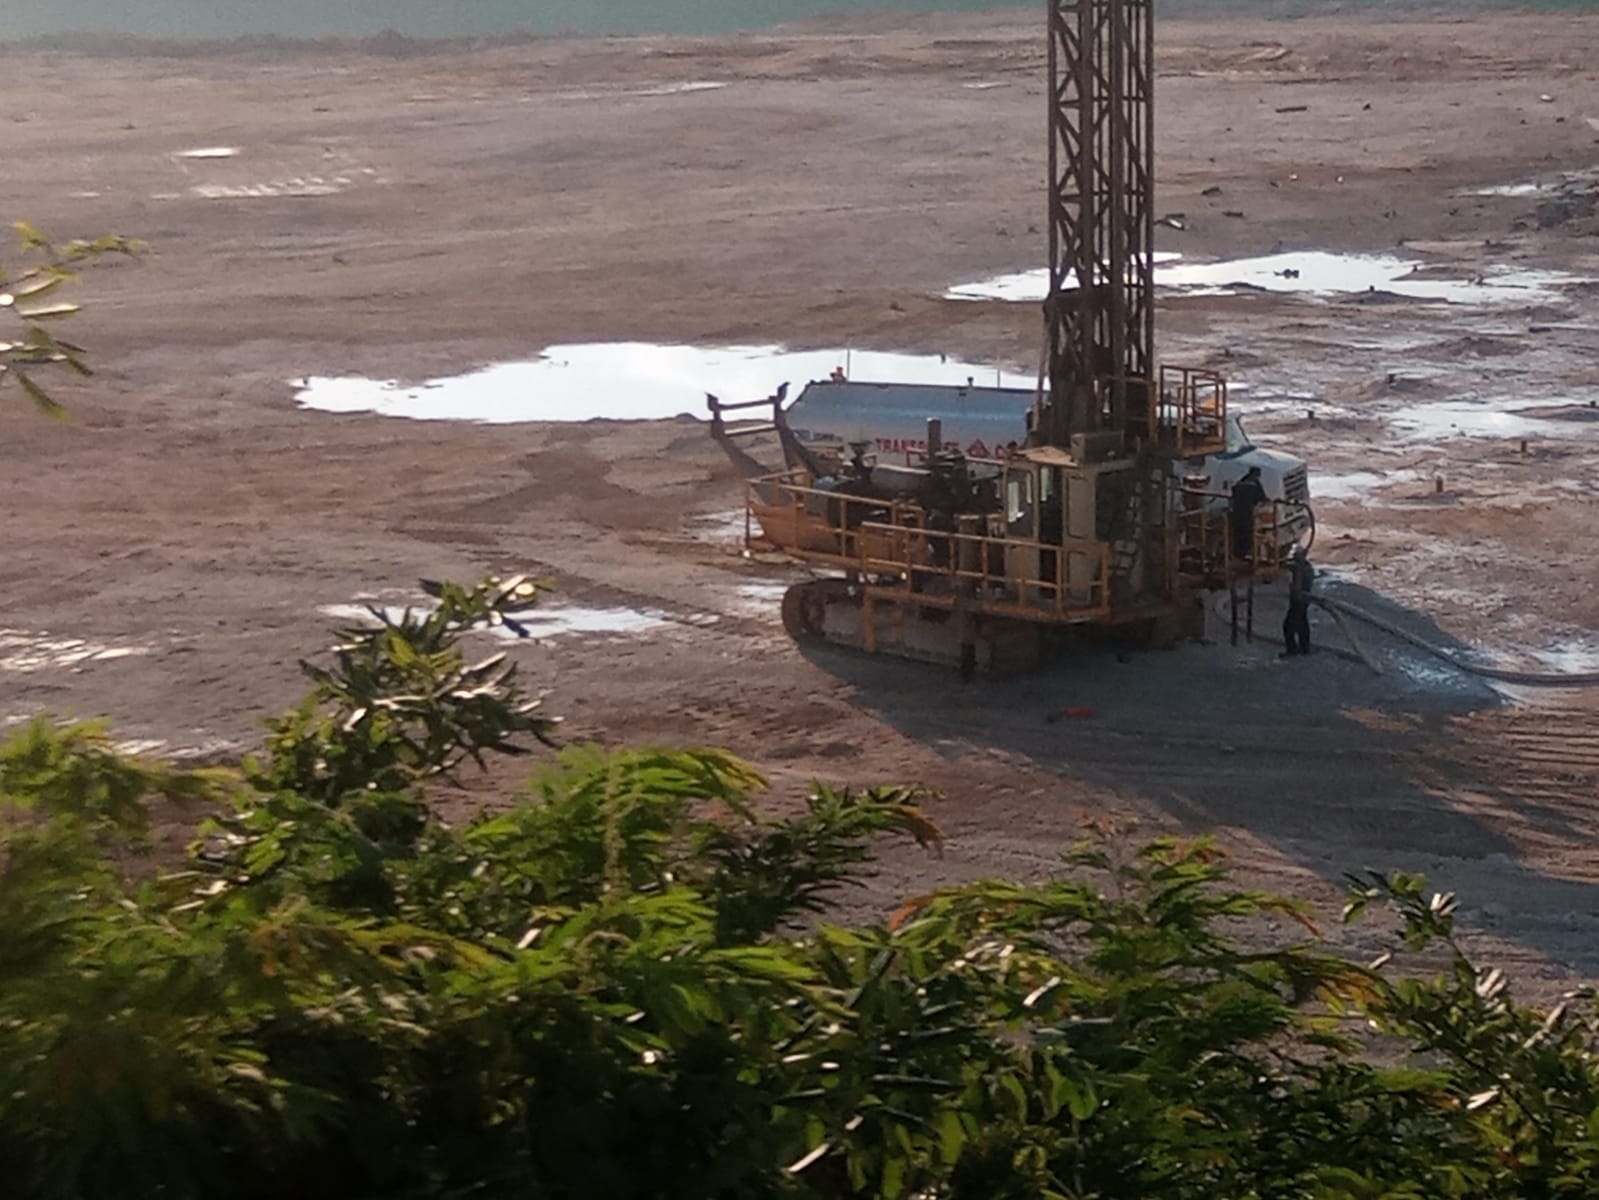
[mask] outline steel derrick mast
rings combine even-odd
[[[1153,6],[1150,0],[1048,0],[1049,142],[1048,243],[1051,282],[1045,306],[1047,394],[1038,396],[1033,421],[1033,441],[1041,445],[1069,446],[1073,435],[1124,430],[1143,402],[1142,382],[1154,376],[1153,241]]]

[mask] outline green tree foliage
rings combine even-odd
[[[60,419],[65,411],[49,394],[40,378],[50,370],[63,369],[82,375],[91,375],[83,348],[52,333],[51,326],[79,312],[79,305],[61,299],[61,291],[86,263],[110,254],[135,255],[142,251],[140,243],[111,235],[90,241],[76,240],[57,245],[28,223],[19,222],[14,226],[21,240],[20,254],[10,267],[0,263],[0,385],[13,380],[44,413]]]
[[[1592,1011],[1583,1000],[1545,1013],[1516,1005],[1501,976],[1477,970],[1455,939],[1452,902],[1404,876],[1356,879],[1350,913],[1379,908],[1400,952],[1443,952],[1449,969],[1425,979],[1327,954],[1298,906],[1236,886],[1212,846],[1166,841],[1127,851],[1122,836],[1095,836],[1045,884],[979,883],[910,899],[886,920],[849,926],[824,919],[838,888],[860,880],[876,838],[908,835],[936,850],[937,836],[908,790],[816,788],[799,812],[761,816],[757,771],[717,749],[549,750],[508,807],[452,826],[427,801],[462,763],[553,741],[555,730],[502,661],[472,661],[462,648],[474,627],[512,628],[539,588],[515,579],[474,589],[437,587],[437,606],[346,630],[305,705],[271,722],[262,752],[237,771],[180,772],[114,754],[99,729],[33,724],[0,749],[0,1158],[11,1194],[41,1198],[379,1197],[860,1198],[1209,1200],[1225,1198],[1575,1197],[1599,1194],[1599,1092]],[[148,855],[151,814],[191,813],[197,837],[180,871]]]

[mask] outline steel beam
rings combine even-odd
[[[1125,429],[1132,415],[1130,380],[1147,380],[1153,376],[1153,0],[1047,0],[1049,24],[1049,231],[1050,287],[1045,306],[1048,394],[1040,397],[1033,423],[1033,441],[1065,447],[1073,434]]]

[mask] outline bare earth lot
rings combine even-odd
[[[1462,894],[1486,955],[1546,989],[1599,974],[1599,708],[1574,690],[1500,697],[1441,668],[1372,673],[1335,655],[1280,665],[1267,647],[1196,646],[1121,662],[1100,655],[1021,680],[964,686],[935,670],[796,649],[780,631],[771,585],[792,576],[781,565],[743,559],[727,520],[742,490],[702,428],[690,422],[476,425],[320,414],[295,407],[292,378],[349,372],[422,380],[576,341],[647,340],[940,351],[1031,369],[1040,327],[1035,305],[942,301],[950,284],[1042,264],[1043,43],[1037,23],[930,17],[901,32],[573,41],[389,57],[317,48],[268,58],[223,51],[174,58],[1,51],[0,111],[11,168],[0,176],[0,211],[67,235],[120,231],[153,244],[147,265],[98,270],[82,289],[92,308],[74,331],[105,369],[69,398],[75,421],[49,425],[13,396],[0,412],[0,720],[46,709],[111,718],[126,737],[171,752],[232,753],[301,688],[292,663],[325,644],[329,605],[408,594],[419,576],[552,572],[572,602],[654,608],[671,619],[642,636],[557,637],[518,651],[575,738],[726,744],[767,768],[780,803],[810,779],[925,782],[951,843],[943,860],[891,851],[868,908],[947,879],[1047,873],[1086,813],[1139,818],[1147,829],[1215,830],[1254,882],[1333,904],[1342,872],[1368,865],[1421,869]],[[1598,525],[1599,371],[1599,167],[1599,20],[1495,15],[1441,23],[1170,21],[1160,28],[1159,153],[1163,247],[1200,260],[1300,249],[1395,252],[1459,281],[1513,266],[1576,276],[1522,301],[1446,305],[1389,297],[1171,296],[1159,312],[1165,358],[1225,366],[1257,438],[1308,457],[1319,502],[1318,560],[1523,666],[1527,647],[1599,651]],[[1436,417],[1465,399],[1541,407],[1531,426]],[[1091,705],[1095,719],[1047,725],[1045,713]],[[226,146],[231,158],[182,157],[182,151]]]

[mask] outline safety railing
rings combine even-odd
[[[746,543],[751,542],[754,531],[749,522],[752,516],[759,525],[766,541],[784,551],[846,569],[854,569],[861,556],[861,531],[868,523],[917,529],[925,524],[925,514],[919,505],[906,501],[853,496],[811,486],[809,473],[798,469],[746,480]]]
[[[1141,377],[1111,375],[1098,377],[1094,382],[1094,395],[1098,413],[1099,428],[1106,431],[1124,432],[1140,440],[1150,440],[1155,436],[1158,416],[1156,388],[1152,380]]]
[[[1109,585],[1112,549],[1106,543],[1054,546],[997,532],[944,531],[869,522],[861,527],[859,569],[874,597],[1006,616],[1035,621],[1079,621],[1107,617],[1110,612]]]
[[[1202,457],[1224,451],[1226,443],[1227,387],[1225,378],[1217,372],[1206,369],[1181,366],[1163,366],[1161,370],[1156,422],[1162,438],[1172,438],[1174,452],[1178,458]]]
[[[1287,501],[1268,501],[1257,508],[1253,521],[1248,555],[1237,554],[1228,494],[1186,487],[1180,493],[1177,548],[1179,573],[1191,582],[1212,586],[1244,575],[1272,579],[1291,556],[1296,539],[1295,531],[1302,526],[1305,505]]]
[[[1226,440],[1227,385],[1224,377],[1212,370],[1174,365],[1161,367],[1158,382],[1142,377],[1105,376],[1095,380],[1095,399],[1101,429],[1123,430],[1140,441],[1159,444],[1178,458],[1200,457],[1224,451]]]

